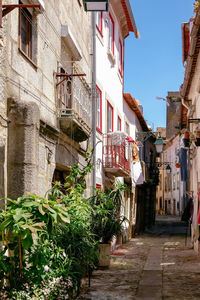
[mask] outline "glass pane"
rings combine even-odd
[[[107,130],[108,132],[112,132],[112,109],[108,104],[107,109]]]
[[[101,96],[99,91],[97,88],[97,126],[100,130],[101,128],[101,117],[100,119],[101,115],[100,117],[101,111],[101,106],[100,108],[101,104],[100,101],[101,103]]]
[[[101,31],[101,12],[97,12],[96,17],[97,17],[96,24],[100,31]]]

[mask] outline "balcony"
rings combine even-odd
[[[88,139],[91,131],[92,110],[91,95],[91,89],[82,77],[75,73],[71,76],[67,77],[66,76],[62,76],[58,79],[60,82],[57,86],[58,111],[59,115],[58,116],[61,130],[74,140],[78,142],[82,142]]]
[[[104,135],[103,148],[103,165],[104,169],[107,174],[107,175],[111,175],[117,177],[130,177],[130,166],[129,153],[129,149],[128,144],[125,139],[126,137],[125,133],[117,131],[118,132],[114,132],[110,133]]]

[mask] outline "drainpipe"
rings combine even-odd
[[[92,193],[94,196],[95,192],[94,188],[96,188],[96,109],[97,106],[96,101],[96,12],[94,12],[96,11],[92,12],[92,49],[93,53],[92,58],[92,138],[93,158],[93,162],[92,181],[92,189],[93,189]]]

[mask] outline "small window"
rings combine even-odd
[[[180,175],[181,174],[177,173],[177,189],[179,189],[180,185]]]
[[[97,123],[96,127],[98,131],[99,130],[101,133],[102,131],[102,94],[101,90],[97,87],[96,86],[97,96]]]
[[[117,130],[120,131],[121,131],[121,119],[118,115],[117,124]]]
[[[119,41],[119,70],[121,77],[123,73],[123,52],[122,43],[120,39]]]
[[[107,130],[108,134],[109,132],[113,132],[113,108],[109,102],[107,102]]]
[[[72,77],[67,77],[67,79],[62,82],[58,87],[58,92],[59,108],[62,109],[72,109]],[[67,74],[63,68],[61,68],[60,72],[64,74]],[[62,80],[65,78],[63,75]]]
[[[110,13],[109,16],[109,49],[114,56],[114,36],[115,30],[114,25],[114,21]]]
[[[96,15],[96,27],[102,36],[103,36],[103,12],[97,12]]]
[[[35,27],[37,26],[33,26],[33,25],[35,21],[32,15],[27,8],[20,8],[19,11],[19,48],[22,53],[33,62],[35,63],[36,59],[35,58],[35,52],[34,54],[35,47],[34,49],[35,43]],[[19,3],[19,4],[23,4],[20,0]]]
[[[177,175],[173,174],[173,190],[177,189],[176,188],[176,176]]]
[[[130,130],[128,122],[125,122],[125,133],[128,135],[130,135]]]

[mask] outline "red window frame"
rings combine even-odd
[[[119,72],[122,77],[123,74],[123,48],[121,40],[119,38]]]
[[[113,127],[114,123],[114,120],[113,115],[114,117],[113,107],[109,102],[108,100],[107,102],[107,132],[109,132],[108,129],[108,122],[109,118],[108,117],[109,117],[108,112],[108,108],[112,109],[111,110],[111,119],[112,117],[111,124],[111,132],[113,132],[114,125]]]
[[[115,26],[114,21],[110,13],[109,14],[110,21],[109,28],[109,49],[110,47],[110,46],[113,48],[111,49],[110,49],[112,53],[114,56],[114,43],[115,37],[114,39],[115,33]],[[112,47],[110,44],[111,43],[110,40],[111,36],[110,34],[111,28],[110,24],[112,23],[112,36],[113,38],[112,43]]]
[[[118,115],[117,124],[117,130],[121,131],[121,119]],[[118,123],[119,125],[119,130],[118,127]]]
[[[96,189],[98,189],[101,193],[102,190],[102,186],[100,184],[96,184]]]
[[[96,86],[97,93],[99,93],[100,97],[100,124],[96,124],[96,129],[100,132],[102,132],[102,92],[98,86]],[[97,103],[97,114],[98,112],[98,101]],[[97,100],[99,99],[97,98],[96,98]],[[98,126],[99,125],[101,126]]]
[[[97,19],[96,20],[96,27],[98,31],[101,35],[102,37],[103,35],[103,12],[102,11],[98,12],[97,12],[96,16],[97,14],[97,18],[98,18],[98,14],[100,14],[100,27],[98,26]]]

